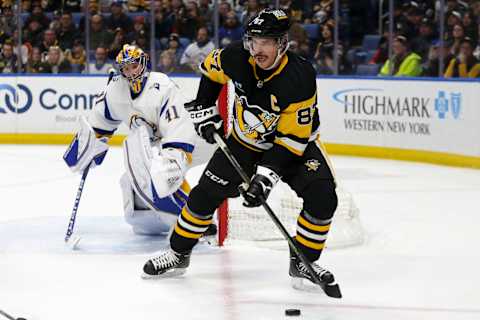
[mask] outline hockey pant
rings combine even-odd
[[[320,141],[316,140],[309,143],[303,155],[282,172],[282,180],[290,186],[303,201],[303,207],[298,217],[296,240],[302,250],[309,260],[314,261],[318,259],[324,247],[327,236],[337,204],[334,175],[327,155]],[[191,191],[186,205],[182,211],[170,239],[171,248],[178,252],[190,252],[211,222],[215,210],[225,199],[239,196],[238,186],[242,182],[241,178],[220,149],[217,149],[207,165],[197,185]],[[255,165],[262,159],[262,152],[258,152],[241,145],[232,134],[227,140],[227,145],[248,176],[253,176]]]

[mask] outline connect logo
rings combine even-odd
[[[13,113],[23,113],[27,111],[31,107],[32,103],[32,94],[30,90],[27,86],[21,84],[17,84],[18,89],[8,84],[0,84],[0,96],[4,94],[4,104],[0,99],[0,113],[7,113],[6,109]],[[22,106],[18,105],[20,103],[19,94],[20,90],[26,96],[26,100],[24,103],[22,98]]]
[[[446,116],[450,111],[454,119],[458,119],[460,115],[462,107],[462,98],[461,93],[453,93],[453,92],[449,95],[444,91],[439,91],[437,96],[435,99],[435,110],[437,113],[439,119],[446,119]]]

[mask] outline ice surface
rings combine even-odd
[[[24,317],[30,320],[140,319],[285,319],[284,310],[288,308],[302,309],[302,315],[296,319],[334,320],[459,319],[480,319],[480,234],[477,229],[480,224],[480,171],[403,162],[344,157],[333,157],[334,164],[345,188],[353,194],[368,236],[366,243],[358,247],[326,251],[320,263],[333,271],[342,287],[344,299],[335,301],[318,292],[302,292],[292,289],[289,284],[287,252],[241,245],[219,248],[203,244],[196,248],[188,271],[181,279],[147,280],[140,279],[141,268],[149,256],[167,245],[165,238],[136,237],[122,219],[121,195],[118,183],[123,170],[123,160],[120,148],[111,148],[103,165],[91,171],[87,179],[78,213],[76,232],[83,237],[77,251],[66,250],[63,241],[80,177],[70,173],[61,159],[65,146],[14,146],[2,145],[0,151],[0,308],[17,317]]]

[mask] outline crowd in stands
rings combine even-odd
[[[136,44],[148,53],[155,52],[154,69],[167,73],[198,72],[198,64],[215,46],[213,38],[214,24],[213,0],[22,0],[20,9],[16,8],[17,0],[0,0],[0,73],[78,73],[105,74],[112,66],[115,56],[125,43]],[[339,75],[421,76],[467,77],[474,78],[480,77],[480,0],[446,0],[444,34],[440,35],[440,0],[427,0],[419,1],[395,0],[393,29],[388,24],[388,1],[383,1],[385,8],[379,8],[379,0],[339,0],[339,20],[334,19],[334,0],[278,0],[279,6],[288,12],[292,19],[292,25],[289,33],[290,49],[312,62],[318,74],[335,74],[336,62]],[[265,7],[274,7],[276,0],[219,0],[218,46],[224,47],[233,41],[242,40],[243,27],[250,18]],[[339,30],[337,47],[334,40],[336,22]],[[391,37],[392,54],[389,60],[389,41]],[[84,14],[85,8],[90,13],[87,20]],[[379,27],[379,15],[384,23]],[[441,75],[439,64],[445,67]]]

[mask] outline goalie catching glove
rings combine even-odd
[[[189,112],[196,131],[198,135],[211,144],[215,144],[215,139],[214,141],[213,135],[216,131],[220,136],[223,136],[223,121],[218,112],[217,106],[215,105],[208,107],[201,105],[194,100],[184,105],[187,111]]]
[[[63,158],[69,168],[76,173],[83,172],[88,165],[92,168],[102,163],[108,150],[107,137],[97,138],[95,132],[84,116],[81,116],[79,120],[80,125],[80,129],[69,146],[64,155]]]
[[[257,207],[261,205],[268,197],[272,189],[279,180],[280,176],[270,168],[258,165],[257,168],[256,173],[253,177],[249,185],[248,189],[245,190],[242,184],[239,188],[241,193],[244,198],[243,206],[248,207]]]

